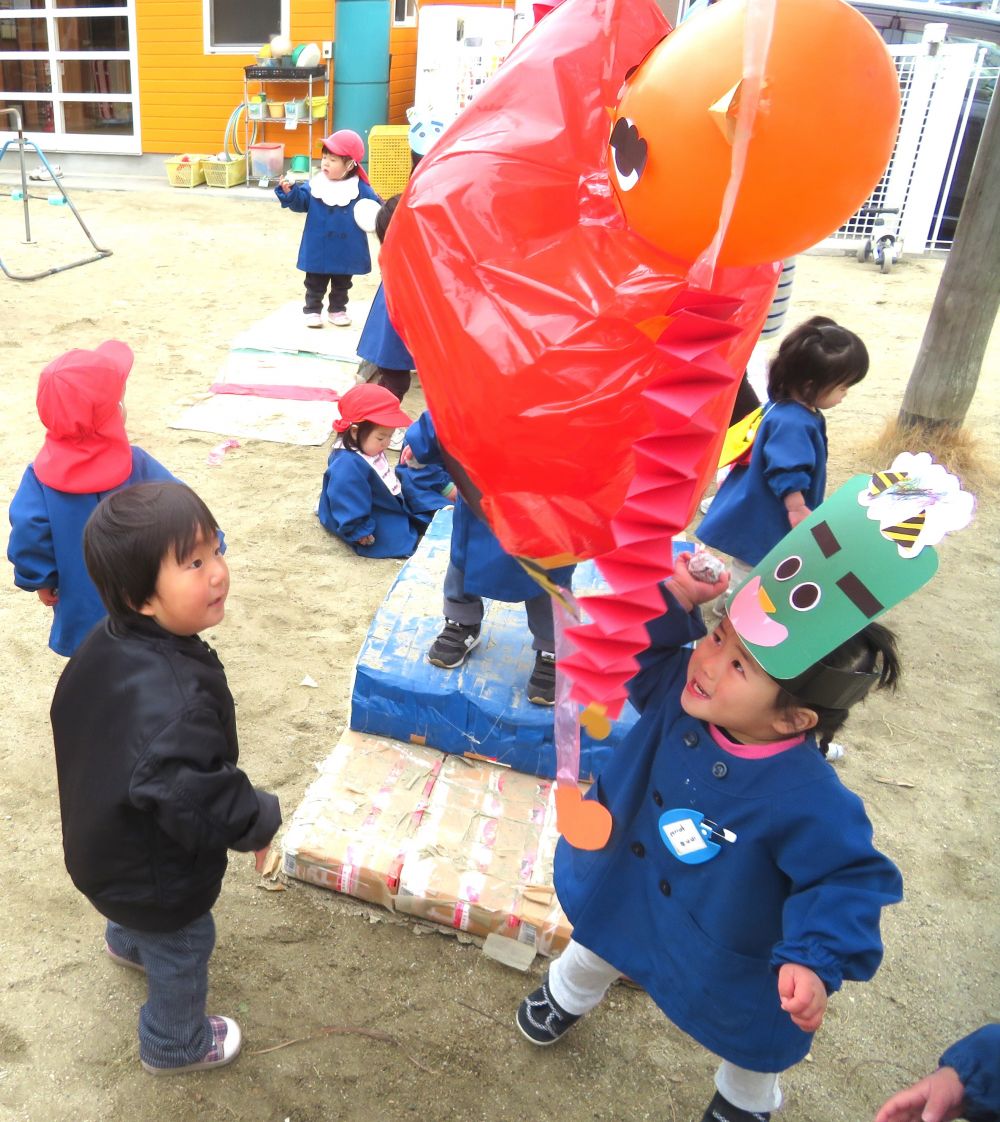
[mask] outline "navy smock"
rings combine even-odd
[[[413,358],[390,320],[384,294],[383,284],[380,284],[373,301],[358,343],[357,352],[360,358],[385,369],[411,371],[415,366]]]
[[[680,705],[691,653],[681,645],[704,634],[699,614],[687,614],[667,592],[667,613],[649,625],[651,642],[630,685],[630,700],[642,715],[588,792],[610,810],[614,826],[606,847],[589,853],[559,841],[555,863],[555,888],[576,940],[640,985],[678,1027],[718,1056],[751,1071],[778,1073],[805,1057],[813,1035],[798,1028],[780,1007],[776,972],[783,963],[799,963],[814,971],[832,992],[846,979],[865,980],[874,974],[884,953],[879,928],[881,908],[901,900],[901,877],[894,864],[872,845],[872,828],[860,799],[843,786],[810,737],[767,758],[747,758],[722,749],[704,723],[686,714]],[[666,809],[693,809],[737,837],[703,864],[684,864],[662,842],[657,822]]]
[[[392,494],[378,474],[362,455],[355,451],[339,447],[332,450],[324,476],[317,514],[322,525],[330,532],[341,538],[359,555],[372,558],[408,557],[414,552],[420,536],[405,507],[401,496]],[[372,545],[359,545],[357,540],[372,534],[376,537]]]
[[[371,272],[371,260],[367,235],[358,225],[354,216],[355,205],[361,198],[379,201],[379,197],[369,185],[359,179],[359,196],[346,206],[331,206],[313,197],[307,182],[298,182],[286,196],[280,187],[275,188],[275,194],[283,208],[305,213],[306,217],[297,260],[297,268],[301,271],[326,275],[363,275]]]

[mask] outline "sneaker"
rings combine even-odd
[[[536,651],[535,663],[527,685],[527,695],[529,702],[538,705],[553,706],[555,702],[556,672],[555,655],[549,652]]]
[[[303,316],[303,322],[306,327],[313,328],[322,328],[323,324],[323,319],[321,313],[312,313],[306,312]]]
[[[393,451],[401,451],[404,442],[406,430],[403,428],[397,428],[390,439],[389,445],[389,449]]]
[[[118,953],[113,950],[109,943],[105,941],[106,952],[109,958],[118,965],[144,973],[146,969],[138,959],[132,959]]]
[[[701,1122],[770,1122],[771,1112],[752,1112],[744,1110],[733,1105],[717,1091],[702,1118]]]
[[[845,756],[847,749],[845,745],[839,742],[831,741],[827,744],[825,756],[828,762],[832,762],[841,759]]]
[[[541,987],[529,995],[521,1002],[516,1015],[516,1023],[523,1036],[532,1043],[539,1046],[548,1046],[556,1042],[580,1019],[580,1015],[572,1015],[561,1009],[550,994],[547,977]]]
[[[330,323],[335,326],[343,327],[351,325],[352,320],[349,314],[345,310],[339,311],[330,311],[327,317]]]
[[[226,1017],[211,1015],[208,1018],[211,1026],[213,1041],[211,1046],[200,1061],[184,1065],[169,1067],[158,1067],[141,1060],[141,1065],[146,1072],[155,1075],[168,1075],[228,1065],[237,1057],[241,1049],[241,1030],[235,1021]]]
[[[480,625],[463,625],[451,620],[446,619],[445,627],[435,640],[427,654],[428,661],[437,666],[447,669],[457,668],[465,661],[469,654],[480,642]]]

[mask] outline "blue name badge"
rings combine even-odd
[[[701,864],[717,856],[721,848],[713,838],[730,842],[736,841],[736,835],[728,830],[720,830],[715,824],[705,819],[701,812],[686,808],[676,808],[664,812],[657,821],[661,839],[674,857],[686,864]]]

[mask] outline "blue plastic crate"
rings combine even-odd
[[[487,600],[480,644],[460,668],[446,671],[427,662],[426,653],[443,625],[442,588],[449,555],[452,510],[440,510],[414,556],[404,564],[373,621],[358,658],[352,696],[351,727],[357,731],[382,735],[452,753],[480,755],[524,772],[552,778],[556,771],[552,710],[528,703],[525,688],[535,660],[523,606]],[[581,730],[580,776],[590,779],[638,718],[634,709],[627,703],[606,741],[597,741]],[[608,590],[592,561],[577,566],[573,591],[583,594]],[[694,548],[686,543],[675,543],[675,550]]]

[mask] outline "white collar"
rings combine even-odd
[[[313,198],[330,206],[347,206],[360,195],[359,177],[355,175],[339,180],[331,180],[321,171],[312,177],[309,183],[309,188]]]

